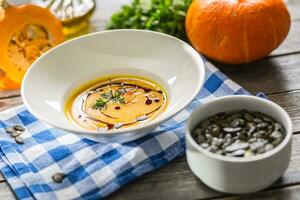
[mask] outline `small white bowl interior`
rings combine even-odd
[[[65,43],[51,50],[39,58],[30,68],[25,75],[22,86],[22,97],[25,104],[31,113],[40,119],[54,126],[70,131],[80,133],[101,134],[101,132],[87,131],[71,123],[67,118],[65,114],[65,102],[73,89],[90,80],[111,75],[135,75],[147,78],[159,83],[166,90],[169,100],[169,104],[166,111],[156,119],[147,123],[141,127],[129,128],[132,130],[150,126],[154,127],[173,116],[185,107],[197,94],[203,85],[205,73],[205,68],[202,60],[198,53],[191,47],[187,44],[173,37],[163,34],[149,31],[133,30],[118,30],[114,31],[106,31],[88,35]],[[130,129],[118,129],[110,132],[117,133],[128,131]]]

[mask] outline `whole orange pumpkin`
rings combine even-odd
[[[220,62],[232,64],[240,64],[254,61],[269,55],[274,49],[278,47],[288,34],[290,26],[290,15],[285,5],[282,0],[194,0],[188,10],[186,20],[186,27],[187,35],[191,43],[198,51],[211,58]]]

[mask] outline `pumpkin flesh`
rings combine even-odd
[[[19,84],[20,84],[26,71],[33,62],[42,54],[52,47],[62,42],[64,38],[60,21],[55,18],[48,10],[32,5],[18,6],[20,7],[9,6],[4,10],[4,15],[0,21],[0,27],[6,27],[4,28],[0,28],[0,54],[1,58],[0,63],[1,68],[11,80]]]

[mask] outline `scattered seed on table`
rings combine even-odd
[[[21,131],[15,131],[11,133],[11,136],[15,138],[16,137],[20,136],[22,133]]]
[[[65,178],[65,174],[63,173],[56,173],[52,175],[52,178],[54,182],[58,183],[62,183],[63,179]]]
[[[17,136],[16,138],[15,136],[15,141],[19,144],[23,144],[24,142],[24,140],[22,136]]]
[[[15,131],[13,127],[9,127],[5,128],[6,133],[9,133],[10,134],[14,132]]]
[[[24,130],[25,132],[25,128],[23,126],[19,125],[15,125],[13,126],[14,130],[23,132]]]

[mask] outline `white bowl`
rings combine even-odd
[[[205,69],[202,59],[199,55],[192,47],[180,40],[168,35],[151,31],[133,30],[115,30],[96,33],[81,37],[62,44],[51,50],[39,58],[30,68],[27,72],[23,80],[21,92],[23,101],[29,110],[33,115],[49,124],[61,129],[82,135],[82,136],[103,142],[127,142],[138,138],[148,133],[153,129],[176,114],[189,104],[198,93],[204,83]],[[138,127],[108,131],[91,131],[83,129],[75,125],[68,120],[64,112],[65,102],[72,90],[89,80],[110,75],[135,75],[149,78],[160,84],[166,90],[169,100],[169,104],[165,112],[152,121]]]
[[[288,166],[290,160],[291,150],[292,126],[292,122],[288,114],[278,105],[268,100],[252,96],[230,96],[215,99],[202,105],[194,111],[189,120],[186,127],[186,153],[188,165],[194,174],[210,187],[218,191],[235,194],[248,193],[261,190],[273,184],[284,172]],[[228,112],[242,109],[246,109],[252,111],[259,111],[273,117],[276,120],[284,126],[286,132],[286,136],[280,144],[272,150],[260,155],[258,155],[251,157],[244,157],[240,158],[236,157],[227,157],[209,152],[198,145],[191,136],[191,133],[198,123],[202,120],[208,117],[216,114],[220,112]]]

